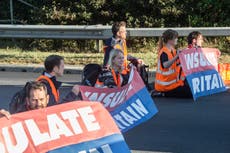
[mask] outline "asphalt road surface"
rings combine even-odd
[[[133,153],[230,153],[230,91],[228,90],[227,92],[200,98],[195,102],[193,100],[189,99],[155,98],[154,100],[159,110],[159,113],[147,122],[146,122],[124,134],[126,141]],[[34,80],[40,74],[34,73],[0,72],[0,108],[8,109],[8,105],[11,98],[14,93],[22,88],[26,81]],[[72,85],[80,81],[80,75],[65,75],[61,80],[65,83],[61,92],[63,97],[70,89]]]

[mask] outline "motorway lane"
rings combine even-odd
[[[206,97],[199,98],[196,102],[188,99],[158,98],[154,99],[159,110],[159,113],[149,121],[135,128],[124,134],[126,141],[134,153],[175,153],[229,153],[230,151],[230,91],[227,92]],[[15,92],[22,88],[26,81],[34,80],[40,74],[33,73],[0,72],[0,107],[7,109],[10,99]],[[80,75],[65,75],[61,80],[65,83],[61,93],[62,96],[71,90],[71,85],[72,85],[80,81]]]
[[[149,121],[139,126],[125,134],[126,139],[129,145],[132,149],[150,151],[161,152],[184,153],[229,153],[230,151],[230,91],[224,93],[213,95],[214,96],[200,98],[196,103],[191,100],[158,98],[155,101],[159,109],[159,113]]]

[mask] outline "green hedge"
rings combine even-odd
[[[115,21],[124,20],[127,22],[128,27],[205,27],[226,26],[230,26],[230,20],[229,16],[230,12],[229,8],[230,4],[230,0],[149,0],[141,0],[137,1],[133,0],[60,0],[25,0],[38,8],[36,9],[25,5],[17,1],[13,1],[14,11],[14,18],[17,19],[14,23],[25,24],[68,25],[93,25],[97,24],[110,25]],[[26,49],[38,49],[42,51],[53,50],[61,50],[73,52],[90,51],[95,51],[95,41],[70,40],[30,40],[17,40],[16,45]],[[157,39],[152,39],[142,38],[140,39],[134,39],[128,40],[132,51],[144,50],[143,49],[148,50],[156,45]],[[1,20],[5,20],[10,19],[10,15],[9,0],[1,0],[0,13]],[[209,40],[210,42],[221,41],[222,44],[229,43],[229,38],[223,37],[225,38],[217,38]],[[2,40],[0,47],[4,47],[6,42]]]

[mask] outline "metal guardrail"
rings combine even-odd
[[[57,39],[88,39],[101,40],[109,38],[112,35],[111,30],[111,26],[94,25],[90,26],[80,26],[58,25],[7,25],[4,24],[0,25],[0,38],[34,38]],[[182,36],[187,36],[190,32],[195,31],[199,31],[205,36],[230,36],[230,27],[201,27],[199,28],[170,28],[175,30],[178,31],[179,35]],[[161,36],[164,31],[169,28],[130,28],[129,28],[128,27],[127,32],[128,37],[156,37]]]

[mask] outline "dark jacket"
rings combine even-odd
[[[99,74],[98,79],[99,82],[103,83],[103,86],[110,88],[116,88],[117,86],[117,84],[116,84],[112,73],[110,69],[103,69],[101,73]],[[121,74],[122,78],[122,82],[121,86],[123,86],[127,84],[128,83],[129,75],[127,74],[125,75]],[[116,72],[116,75],[118,75],[118,72]]]
[[[48,94],[49,96],[49,101],[48,106],[51,106],[56,104],[60,102],[58,102],[56,101],[52,92],[51,86],[50,85],[46,80],[42,80],[42,82],[46,85]],[[59,90],[62,84],[62,82],[57,81],[55,76],[51,77],[49,77],[50,79],[53,83],[57,91],[59,92]],[[45,75],[46,73],[47,72],[43,72],[42,75]]]
[[[116,40],[115,37],[112,37],[104,41],[104,58],[103,65],[104,67],[107,66],[108,61],[109,59],[110,51],[115,48],[113,47],[118,44],[121,46],[123,46],[123,41],[121,40]],[[129,61],[136,60],[136,58],[128,54],[127,56],[127,60]]]
[[[52,92],[52,90],[48,82],[44,81],[45,86],[46,84],[48,95],[49,93],[49,98],[50,96],[48,106],[56,105],[57,103]],[[62,103],[69,102],[76,100],[77,100],[80,98],[76,95],[71,91],[72,92],[69,92],[61,101],[60,99],[58,103]],[[54,76],[50,78],[54,84],[55,88],[59,91],[61,87],[62,83],[63,82],[57,81],[55,76]],[[45,72],[43,72],[42,75],[45,75]]]

